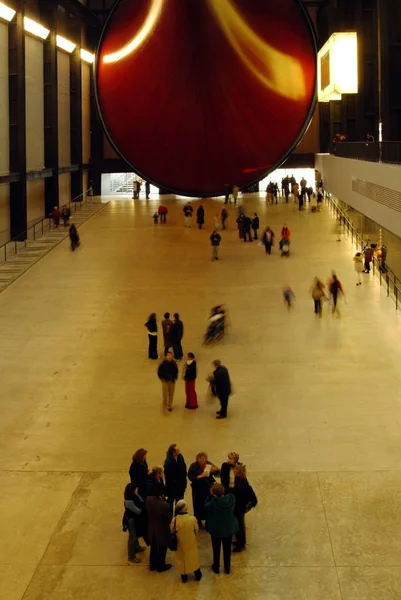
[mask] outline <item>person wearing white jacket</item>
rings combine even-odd
[[[362,279],[361,275],[363,271],[363,256],[361,252],[357,252],[353,259],[354,263],[354,266],[356,274],[357,281],[356,284],[357,286],[362,284]]]

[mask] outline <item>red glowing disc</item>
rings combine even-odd
[[[136,172],[157,185],[179,193],[194,196],[210,196],[224,193],[227,185],[236,184],[243,187],[259,180],[282,163],[301,139],[310,121],[316,103],[316,46],[313,27],[300,0],[120,0],[113,8],[103,30],[96,61],[96,92],[98,107],[107,135],[117,151]]]

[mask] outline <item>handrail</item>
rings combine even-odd
[[[373,258],[373,272],[374,276],[378,271],[379,277],[380,285],[385,284],[387,295],[389,298],[391,292],[395,299],[396,310],[398,310],[401,297],[401,281],[390,267],[386,264],[385,270],[382,269],[380,263],[374,255]],[[337,219],[341,225],[347,228],[348,234],[351,234],[352,242],[363,251],[363,248],[368,244],[370,240],[364,240],[361,234],[360,230],[356,229],[354,225],[345,212],[337,203],[335,197],[331,194],[326,194],[326,198],[329,202],[330,207],[336,212]]]
[[[345,141],[337,142],[333,141],[331,145],[331,153],[341,158],[345,158],[392,164],[401,164],[401,141],[365,142],[360,141],[358,142]]]
[[[2,245],[0,247],[0,252],[3,248],[4,256],[4,262],[7,262],[7,247],[10,243],[14,243],[14,255],[18,254],[18,244],[23,243],[25,248],[27,245],[27,241],[29,238],[29,233],[33,231],[33,240],[36,241],[36,235],[37,227],[40,226],[40,237],[44,235],[45,223],[47,223],[48,232],[52,229],[52,221],[51,216],[46,216],[36,222],[25,230]],[[80,210],[85,202],[91,189],[89,188],[69,201],[67,205],[72,213],[72,205],[74,213],[77,211],[77,204]]]

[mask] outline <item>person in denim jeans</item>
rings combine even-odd
[[[139,495],[137,485],[136,483],[129,483],[126,487],[124,493],[124,501],[125,511],[123,519],[123,529],[129,531],[128,544],[128,562],[131,564],[136,564],[140,562],[140,559],[135,555],[139,552],[144,552],[146,548],[139,545],[138,537],[146,534],[144,533],[145,527],[143,526],[145,513],[145,504],[143,500]]]

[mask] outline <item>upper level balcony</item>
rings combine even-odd
[[[333,142],[331,148],[331,154],[335,155],[342,158],[347,158],[375,162],[380,162],[392,164],[401,164],[401,141],[369,142]]]

